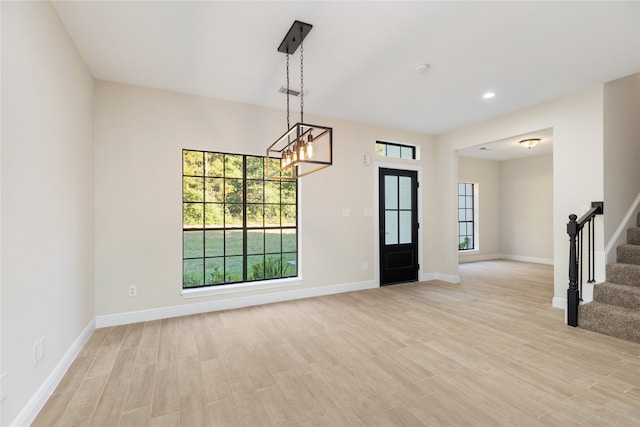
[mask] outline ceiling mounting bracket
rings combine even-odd
[[[284,53],[289,54],[293,54],[313,27],[312,25],[296,20],[291,27],[279,46],[278,51]]]

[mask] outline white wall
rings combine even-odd
[[[2,404],[1,426],[10,425],[21,413],[94,318],[93,249],[93,156],[92,133],[92,78],[49,2],[2,2],[2,138],[1,175],[2,221],[1,225],[2,285],[1,329],[2,341],[2,372],[7,372],[6,385],[7,398]],[[36,367],[32,362],[33,343],[45,336],[45,356]]]
[[[553,155],[545,155],[516,159],[500,162],[500,185],[501,251],[506,258],[534,262],[553,264]]]
[[[437,237],[441,249],[439,253],[440,271],[455,277],[458,273],[458,254],[455,235],[456,201],[452,195],[455,183],[458,178],[458,162],[456,150],[475,145],[480,141],[494,141],[542,129],[553,128],[554,136],[553,172],[554,179],[553,193],[554,306],[564,307],[568,282],[567,274],[568,264],[568,247],[566,229],[569,214],[578,213],[592,201],[603,200],[603,85],[594,87],[491,120],[436,136],[436,161],[440,191],[437,197],[442,206],[439,231]],[[597,230],[596,251],[603,251],[603,241],[602,230]]]
[[[477,214],[478,220],[477,226],[478,230],[476,238],[476,250],[459,252],[459,262],[465,262],[499,258],[501,253],[501,234],[500,225],[501,221],[500,178],[500,162],[467,157],[458,157],[459,182],[468,182],[477,184],[476,189],[477,206],[478,210]]]
[[[95,255],[96,311],[99,319],[117,314],[219,301],[238,298],[238,294],[210,295],[189,300],[181,296],[181,152],[183,148],[264,155],[265,147],[282,134],[286,126],[285,112],[223,101],[99,81],[95,86]],[[303,283],[295,289],[319,288],[335,285],[364,284],[375,285],[377,264],[375,257],[376,221],[375,191],[376,171],[374,165],[363,166],[363,153],[375,154],[375,140],[396,141],[419,145],[422,159],[411,164],[424,167],[428,184],[422,190],[426,200],[433,200],[434,182],[432,169],[433,145],[429,136],[315,117],[305,117],[307,122],[334,127],[334,165],[300,180],[301,206],[299,223],[302,235],[301,255]],[[244,291],[243,297],[262,295],[266,300],[283,289]],[[127,288],[131,284],[137,285],[138,297],[127,297]],[[433,265],[432,247],[428,246],[422,257]],[[375,216],[364,216],[365,209],[372,209]],[[362,270],[362,262],[369,263],[369,270]],[[343,209],[351,210],[351,216],[343,216]],[[430,238],[428,227],[423,227],[423,233]]]
[[[604,84],[604,200],[605,204],[604,227],[604,238],[611,250],[607,254],[608,262],[615,262],[615,249],[617,244],[626,243],[626,230],[622,233],[620,241],[610,241],[625,215],[640,192],[640,72],[633,75]],[[635,227],[635,214],[632,220]],[[628,224],[623,224],[624,231]]]

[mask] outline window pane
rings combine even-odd
[[[229,283],[234,282],[241,282],[243,279],[243,269],[242,256],[235,256],[231,257],[225,257],[225,282]]]
[[[247,254],[264,254],[264,230],[248,230],[247,233]]]
[[[283,266],[282,277],[292,277],[297,276],[297,257],[295,253],[285,253],[282,255],[283,261]]]
[[[385,209],[397,209],[398,207],[397,199],[398,199],[398,176],[390,176],[386,175],[384,184],[385,188]]]
[[[386,154],[386,144],[380,143],[376,143],[376,148],[375,146],[376,151],[376,155],[381,156],[385,156]]]
[[[473,184],[471,183],[466,183],[465,185],[466,195],[472,195],[473,193]]]
[[[252,204],[247,206],[247,227],[261,227],[264,225],[263,206],[262,204]]]
[[[459,183],[458,186],[458,195],[464,195],[465,193],[465,184],[463,183]]]
[[[281,230],[266,230],[265,237],[266,241],[265,242],[265,253],[272,253],[281,252]]]
[[[203,260],[202,257],[197,259],[187,259],[183,260],[183,286],[186,287],[202,286],[204,283]]]
[[[463,196],[459,196],[458,199],[458,207],[462,209],[464,209],[466,206],[465,201],[465,197]]]
[[[296,226],[296,205],[285,205],[281,207],[282,215],[282,219],[281,226]]]
[[[465,202],[466,208],[471,209],[473,208],[473,197],[471,196],[466,196],[465,198]]]
[[[262,180],[264,176],[263,166],[264,164],[264,158],[260,157],[248,156],[246,158],[246,178],[251,179],[258,179]]]
[[[399,243],[402,244],[411,243],[412,239],[412,228],[411,219],[412,213],[409,211],[399,211],[400,218],[399,231]]]
[[[184,231],[183,234],[183,258],[188,258],[203,257],[203,231]]]
[[[282,276],[282,271],[281,254],[275,255],[265,255],[265,278],[276,278]]]
[[[471,209],[466,209],[465,212],[466,210],[465,220],[468,221],[473,221],[473,210]]]
[[[265,217],[265,226],[270,227],[280,227],[280,205],[264,205]]]
[[[207,152],[205,155],[205,176],[221,177],[225,176],[224,175],[224,161],[223,163],[224,155],[221,153],[211,153]]]
[[[411,177],[399,176],[399,209],[411,209]]]
[[[224,205],[220,204],[205,204],[205,223],[206,227],[218,227],[222,228],[224,225]]]
[[[224,258],[220,257],[221,258],[205,258],[205,284],[209,285],[214,284],[219,284],[224,283]]]
[[[225,201],[228,203],[242,203],[243,197],[243,184],[242,179],[225,179]]]
[[[243,204],[226,204],[225,221],[225,227],[243,227]]]
[[[226,230],[225,233],[225,256],[234,255],[243,255],[243,232],[240,230]]]
[[[205,178],[205,202],[213,202],[220,203],[224,202],[224,178]]]
[[[196,151],[189,151],[185,150],[183,153],[183,175],[188,175],[203,176],[203,165],[204,153]]]
[[[280,181],[267,181],[265,185],[265,203],[280,203]]]
[[[296,252],[297,244],[297,234],[295,229],[283,229],[282,232],[282,252]]]
[[[413,159],[415,158],[414,153],[414,149],[413,147],[403,146],[401,148],[401,158],[406,159]]]
[[[222,230],[216,231],[212,231],[206,230],[205,234],[204,255],[208,257],[215,256],[224,256],[224,233]]]
[[[282,204],[296,204],[296,182],[281,182],[281,188]]]
[[[458,221],[465,221],[466,216],[465,214],[465,210],[463,209],[458,209]]]
[[[385,211],[385,244],[389,245],[398,243],[398,216],[397,211]]]
[[[248,280],[259,280],[264,279],[265,275],[264,255],[255,255],[247,257]]]
[[[247,200],[246,198],[247,203],[263,203],[263,194],[264,190],[263,181],[253,180],[248,180],[247,183]]]
[[[387,157],[401,158],[400,157],[400,146],[396,145],[387,144],[387,148],[386,153],[387,151]]]
[[[183,203],[183,228],[202,228],[204,223],[203,212],[203,204],[189,203]]]
[[[459,223],[459,236],[464,236],[466,233],[466,223]]]
[[[202,202],[204,194],[204,182],[202,178],[184,177],[183,180],[183,202]]]
[[[470,222],[466,223],[466,235],[471,236],[473,235],[473,223],[468,223]]]
[[[227,154],[225,157],[225,178],[243,178],[242,161],[242,155],[236,155]]]
[[[469,239],[467,243],[467,249],[474,249],[474,242],[473,237],[472,235],[467,238]]]
[[[270,158],[269,164],[268,173],[271,174],[278,170],[280,167],[280,160],[276,158]],[[267,171],[265,169],[265,176]],[[266,168],[266,163],[265,166]]]

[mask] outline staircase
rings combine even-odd
[[[607,281],[594,286],[593,302],[579,306],[579,327],[596,332],[635,342],[640,343],[640,214],[638,214],[636,222],[637,227],[627,229],[627,244],[617,246],[617,263],[607,265],[606,270]]]

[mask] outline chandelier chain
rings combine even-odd
[[[304,123],[304,52],[302,32],[302,27],[301,32],[300,55],[300,83],[301,87],[300,92],[300,101],[301,107],[300,105],[301,115],[301,122]]]

